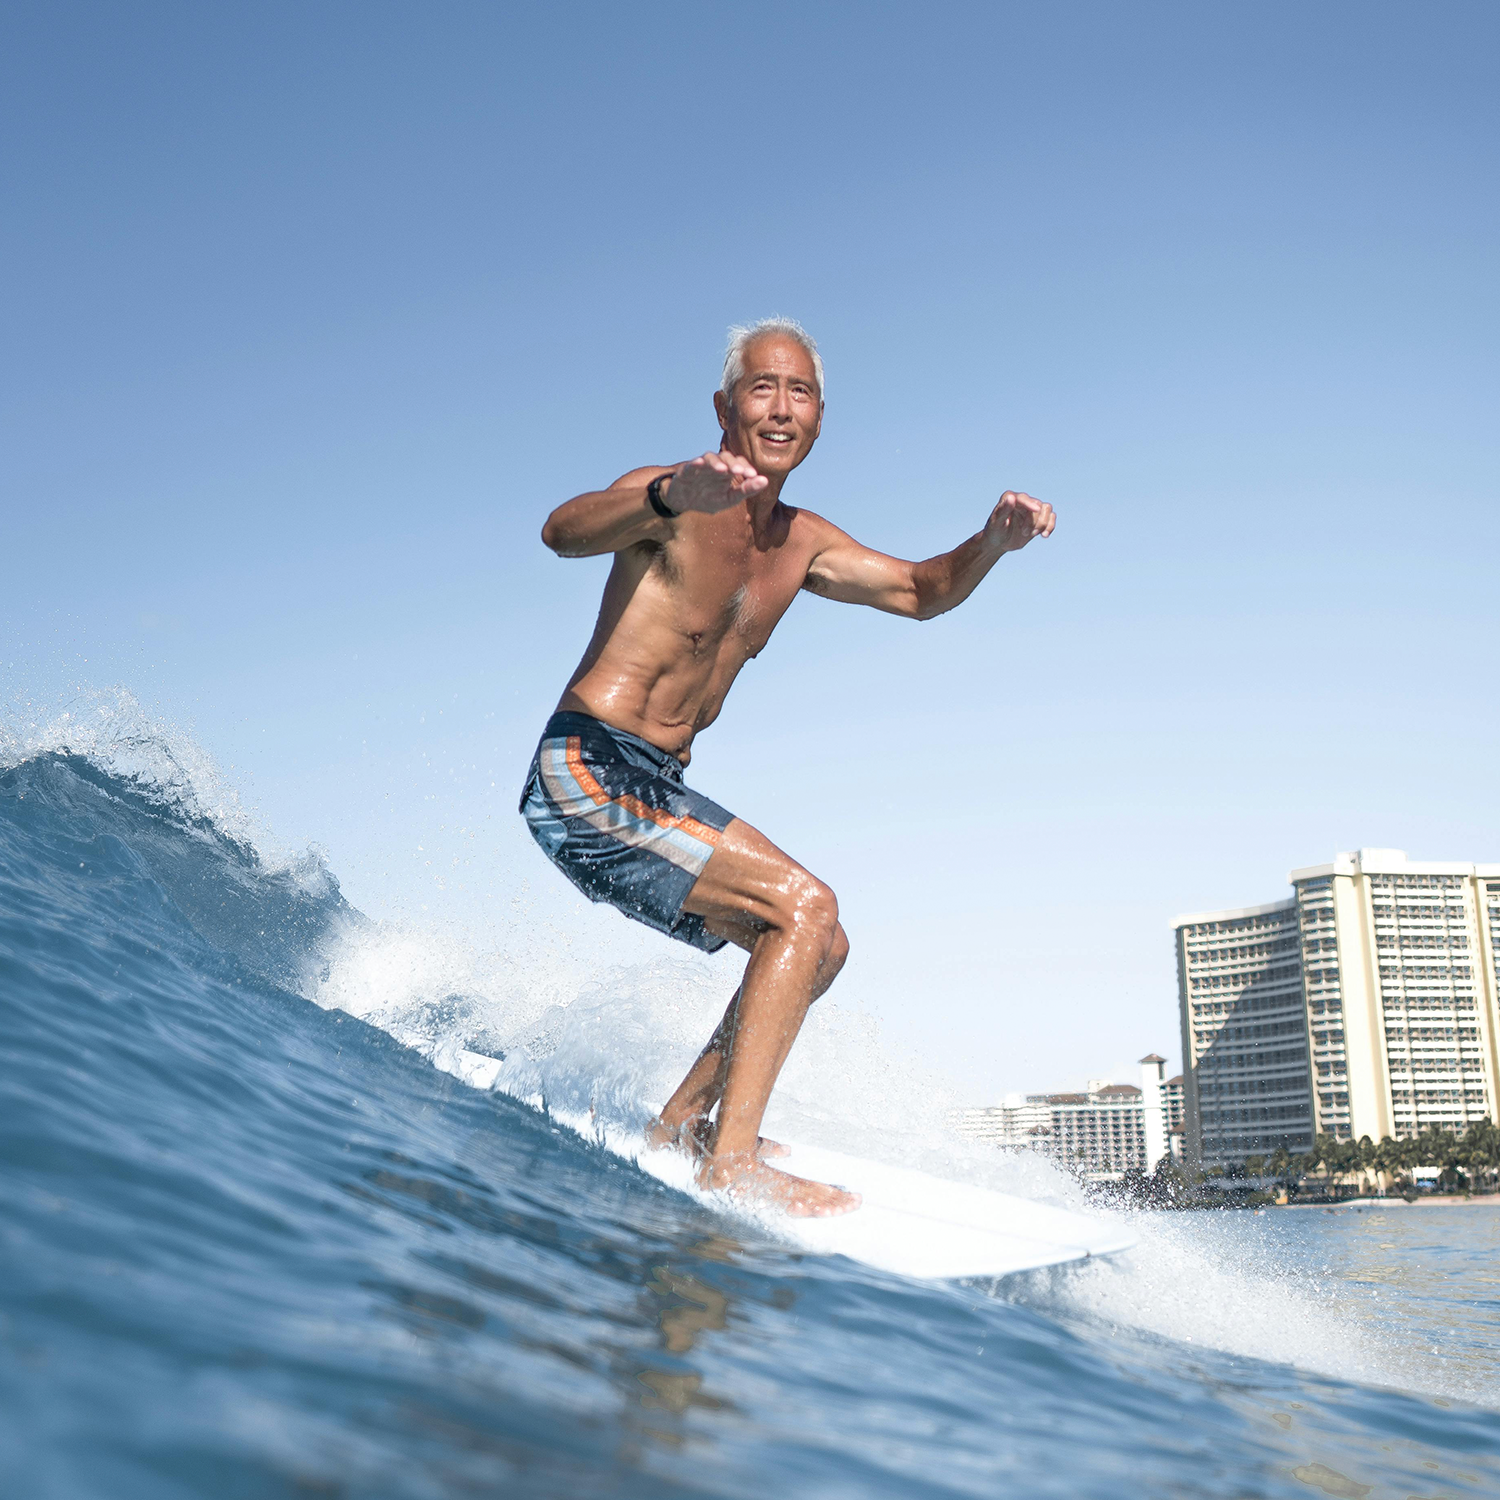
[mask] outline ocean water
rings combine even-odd
[[[518,933],[476,947],[369,921],[348,906],[322,860],[272,858],[202,757],[143,727],[106,743],[69,732],[0,748],[0,1494],[19,1500],[286,1496],[1379,1497],[1500,1495],[1500,1210],[1471,1207],[1138,1216],[1139,1246],[1118,1260],[991,1283],[924,1284],[790,1251],[769,1228],[655,1182],[606,1144],[643,1121],[723,1005],[708,974],[681,958],[569,980]],[[1038,1197],[1078,1203],[1077,1190],[1042,1163],[1003,1158],[947,1133],[942,1087],[884,1049],[878,1033],[822,1001],[792,1059],[771,1126]],[[505,1058],[495,1089],[479,1091],[454,1076],[463,1046]]]

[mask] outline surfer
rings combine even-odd
[[[830,521],[782,502],[783,485],[818,440],[824,409],[823,364],[811,336],[789,319],[770,319],[732,332],[714,405],[722,435],[719,448],[682,463],[636,467],[606,488],[578,495],[553,511],[542,528],[542,542],[562,557],[614,556],[593,637],[542,735],[520,808],[542,850],[586,895],[691,946],[711,952],[733,942],[749,954],[742,981],[708,1043],[652,1127],[651,1144],[692,1151],[699,1185],[754,1198],[795,1215],[827,1215],[858,1207],[856,1195],[777,1170],[765,1158],[778,1150],[758,1134],[768,1098],[810,1005],[834,980],[850,951],[833,891],[757,830],[682,782],[696,735],[715,720],[740,669],[760,652],[799,590],[924,621],[960,605],[1004,555],[1054,531],[1053,508],[1023,493],[1006,490],[979,531],[950,552],[915,563],[864,547]]]

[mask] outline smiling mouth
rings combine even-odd
[[[759,435],[762,441],[777,446],[791,445],[795,440],[793,434],[780,432],[760,433]]]

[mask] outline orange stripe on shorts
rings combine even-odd
[[[566,747],[566,760],[569,770],[585,793],[599,806],[614,802],[635,817],[652,822],[664,829],[677,829],[712,847],[717,847],[721,838],[720,831],[690,816],[676,816],[650,806],[631,794],[623,794],[617,798],[612,798],[589,770],[582,758],[580,736],[568,736]]]

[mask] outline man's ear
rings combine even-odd
[[[729,400],[723,391],[716,391],[713,398],[716,415],[721,430],[727,432],[727,427],[729,408]]]

